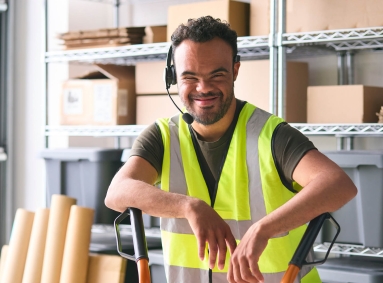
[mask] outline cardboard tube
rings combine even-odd
[[[14,221],[10,240],[6,259],[3,272],[2,283],[21,283],[23,275],[27,254],[34,217],[34,213],[23,209],[17,209]]]
[[[61,195],[52,195],[50,214],[48,224],[46,243],[44,254],[43,266],[41,279],[41,283],[59,283],[60,279],[60,275],[66,235],[69,216],[71,206],[76,203],[76,199]]]
[[[9,245],[4,245],[2,248],[0,258],[0,283],[2,282],[2,277],[4,269],[5,261],[7,256],[8,246]]]
[[[49,209],[38,209],[35,214],[30,240],[25,266],[23,278],[22,283],[40,283],[43,263],[44,254],[46,239],[48,225],[49,215]]]
[[[89,262],[87,279],[86,283],[106,283],[104,282],[113,283],[123,283],[125,280],[126,268],[127,264],[127,260],[118,255],[108,255],[94,254],[90,254],[89,258]]]
[[[87,270],[88,266],[89,249],[91,237],[91,231],[94,215],[94,210],[89,208],[73,205],[71,208],[68,225],[63,258],[62,268],[61,272],[60,283],[86,283]]]

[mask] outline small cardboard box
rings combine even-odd
[[[153,123],[156,119],[160,118],[164,118],[171,117],[179,113],[179,112],[170,99],[168,95],[142,95],[137,97],[137,115],[136,117],[137,125],[148,125]],[[172,95],[173,99],[179,108],[182,109],[183,105],[178,95]]]
[[[307,123],[375,123],[379,120],[376,115],[379,111],[381,106],[383,106],[383,88],[379,87],[374,87],[359,85],[341,85],[337,86],[312,86],[308,87],[308,97],[307,102],[308,118]]]
[[[135,68],[131,66],[98,65],[96,71],[75,79],[71,79],[63,83],[63,88],[61,96],[60,117],[60,125],[118,125],[135,124],[136,108],[135,81]]]
[[[168,11],[167,41],[170,41],[171,36],[178,26],[182,23],[186,23],[188,19],[193,18],[210,15],[214,18],[219,18],[230,23],[232,29],[236,31],[238,36],[249,36],[249,15],[250,7],[249,3],[246,3],[228,0],[220,0],[218,1],[212,1],[191,3],[169,6]]]
[[[377,0],[322,0],[318,1],[296,0],[286,0],[286,32],[291,33],[340,29],[359,28],[383,26],[383,1]],[[270,32],[270,0],[251,0],[250,17],[250,35],[254,36],[259,35],[268,35]]]
[[[166,66],[166,61],[157,61],[155,62],[138,62],[136,65],[136,91],[137,95],[163,94],[167,94],[166,89],[165,83],[163,77],[164,70]],[[169,90],[169,92],[174,94],[178,93],[177,87],[176,85],[172,85]]]
[[[148,26],[146,27],[145,28],[145,35],[143,38],[143,43],[146,44],[153,43],[157,43],[166,42],[167,28],[167,26]]]
[[[234,84],[234,91],[237,98],[247,101],[266,111],[270,111],[270,71],[270,64],[269,60],[255,60],[253,61],[243,61],[241,64],[236,82]],[[306,104],[307,98],[308,76],[308,64],[304,62],[294,62],[288,61],[286,66],[287,70],[286,87],[286,114],[285,118],[287,122],[294,123],[305,123],[307,119]]]

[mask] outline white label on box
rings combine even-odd
[[[72,88],[70,89],[65,89],[64,91],[63,104],[64,108],[63,110],[65,115],[78,115],[83,113],[83,92],[81,88]]]
[[[127,116],[128,114],[128,90],[126,89],[120,89],[118,92],[119,102],[117,109],[118,107],[118,116]]]
[[[108,85],[104,84],[106,85],[95,85],[94,88],[94,121],[97,122],[111,122],[112,120],[112,92],[113,88],[112,85]]]

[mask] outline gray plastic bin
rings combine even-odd
[[[46,168],[47,190],[47,202],[49,207],[52,194],[63,194],[77,199],[77,205],[88,207],[95,209],[95,214],[94,223],[99,223],[112,224],[119,213],[113,211],[104,205],[104,201],[109,184],[116,173],[122,165],[121,159],[122,149],[81,148],[69,148],[65,149],[46,149],[41,152],[41,156],[45,159]]]
[[[164,267],[163,252],[161,249],[153,249],[155,250],[150,250],[148,251],[149,261],[150,271],[151,275],[152,283],[166,283],[167,281]]]
[[[383,283],[383,259],[379,258],[363,257],[344,257],[342,258],[333,258],[329,259],[322,265],[317,266],[318,271],[321,279],[324,283]]]
[[[383,248],[383,222],[382,218],[383,212],[383,151],[361,151],[328,151],[323,153],[327,156],[341,167],[353,181],[358,189],[358,193],[356,197],[340,209],[332,214],[339,223],[341,227],[341,231],[336,241],[339,243],[360,244],[364,246]],[[322,233],[322,242],[330,242],[335,232],[331,224],[325,223]]]

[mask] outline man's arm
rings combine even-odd
[[[228,277],[229,282],[263,282],[263,277],[258,268],[258,261],[270,238],[289,231],[306,223],[322,213],[335,211],[352,199],[357,194],[357,189],[351,180],[344,172],[341,168],[317,150],[310,150],[303,157],[298,164],[293,172],[293,179],[303,187],[299,193],[289,201],[253,225],[244,236],[234,253],[231,260]]]
[[[206,242],[209,246],[209,256],[210,266],[214,267],[217,258],[218,256],[218,266],[223,269],[227,249],[227,245],[232,253],[236,246],[236,242],[231,232],[229,227],[213,209],[203,201],[184,195],[162,191],[152,185],[157,178],[157,171],[149,162],[142,158],[137,156],[131,156],[113,179],[107,193],[105,200],[105,205],[110,208],[117,211],[123,211],[128,207],[134,207],[140,209],[147,214],[159,217],[176,218],[186,218],[198,240],[198,253],[201,260],[204,258]]]

